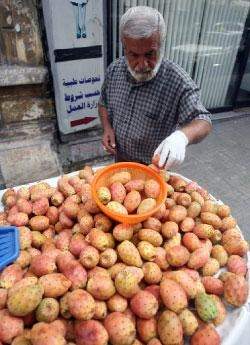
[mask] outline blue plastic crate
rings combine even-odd
[[[16,227],[12,226],[0,226],[0,270],[1,270],[6,266],[14,261],[15,261],[19,254],[19,231]]]

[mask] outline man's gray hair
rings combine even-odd
[[[165,40],[166,34],[166,28],[165,23],[163,17],[160,12],[153,8],[146,6],[136,6],[130,8],[125,12],[121,18],[120,23],[120,30],[121,38],[128,37],[136,39],[147,38],[151,36],[154,32],[159,32],[160,36],[160,40],[161,46]]]

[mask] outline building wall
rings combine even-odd
[[[53,102],[51,98],[51,93],[48,81],[48,71],[44,64],[44,56],[38,17],[37,7],[40,3],[35,0],[2,0],[0,3],[0,48],[1,52],[0,57],[0,101],[1,121],[2,127],[14,123],[25,122],[42,118],[55,118]]]
[[[2,53],[1,56],[1,63],[11,65],[16,64],[26,66],[38,66],[43,65],[43,52],[38,23],[37,8],[37,2],[30,0],[2,0],[0,4],[0,18],[1,40],[0,45]]]

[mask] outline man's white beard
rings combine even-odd
[[[125,58],[126,59],[127,67],[130,73],[135,80],[139,82],[143,82],[148,81],[155,77],[160,67],[164,56],[163,52],[161,52],[159,56],[158,60],[154,68],[152,69],[146,69],[145,72],[141,73],[137,72],[131,68],[127,59]]]

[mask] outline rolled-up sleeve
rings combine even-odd
[[[212,126],[212,123],[211,119],[210,114],[201,114],[199,115],[193,119],[196,120],[204,120],[211,124]]]
[[[184,80],[182,85],[181,90],[179,101],[178,112],[178,125],[182,126],[183,125],[190,122],[195,119],[199,120],[205,120],[211,124],[211,119],[209,111],[205,108],[200,99],[200,93],[199,89],[196,85],[192,80],[188,78],[188,82]]]

